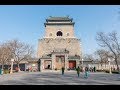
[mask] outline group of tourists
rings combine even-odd
[[[96,67],[90,67],[89,70],[91,72],[96,72]]]
[[[84,72],[85,70],[84,78],[88,78],[89,70],[88,66],[87,68],[86,66],[85,68]],[[80,76],[80,68],[79,65],[76,69],[78,77]]]
[[[85,71],[84,78],[88,78],[89,74],[89,68],[87,67],[85,67],[84,73]],[[77,76],[80,77],[80,71],[81,71],[79,66],[76,68]],[[63,66],[62,68],[62,75],[64,75],[64,72],[65,68]]]

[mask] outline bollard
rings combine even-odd
[[[0,68],[0,76],[2,71]]]

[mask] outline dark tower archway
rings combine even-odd
[[[64,34],[60,31],[58,31],[57,34],[57,36],[62,36]]]

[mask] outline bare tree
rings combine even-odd
[[[9,63],[10,61],[11,56],[11,52],[9,48],[8,47],[7,43],[3,43],[0,47],[0,62],[2,65],[2,69],[4,69],[4,65]]]
[[[88,60],[92,61],[95,60],[92,54],[87,54],[84,56],[84,60]]]
[[[96,39],[98,42],[98,44],[102,47],[106,47],[104,48],[110,49],[108,50],[112,53],[117,66],[117,69],[119,72],[118,59],[120,52],[120,45],[118,39],[117,34],[114,30],[113,32],[106,34],[102,32],[97,33],[97,35]]]
[[[91,63],[91,65],[94,65],[95,58],[93,54],[85,54],[84,56],[84,60],[90,61],[90,63],[88,64],[87,62],[87,66],[88,65]]]
[[[16,63],[17,63],[18,67],[19,68],[20,68],[19,65],[21,61],[30,59],[32,56],[34,52],[33,47],[28,44],[26,44],[17,40],[12,40],[8,42],[9,46],[10,51],[11,49],[12,59],[13,57]],[[19,70],[20,70],[21,69],[19,69]]]
[[[99,56],[98,57],[98,60],[100,60],[101,68],[103,64],[105,64],[105,68],[108,61],[109,56],[110,58],[110,52],[103,49],[97,49],[99,50],[95,51],[95,55]]]

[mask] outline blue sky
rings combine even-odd
[[[102,31],[106,32],[110,32],[114,30],[116,30],[120,36],[120,16],[118,12],[120,11],[120,5],[1,5],[0,8],[0,42],[2,42],[13,39],[17,39],[16,38],[22,41],[32,45],[37,49],[38,42],[38,38],[39,39],[43,37],[45,33],[44,26],[45,19],[49,17],[50,16],[65,16],[69,15],[69,17],[73,18],[73,20],[75,23],[75,35],[76,37],[81,39],[82,43],[82,47],[83,53],[87,53],[88,54],[92,53],[98,48],[99,48],[95,39],[96,35],[96,32]]]

